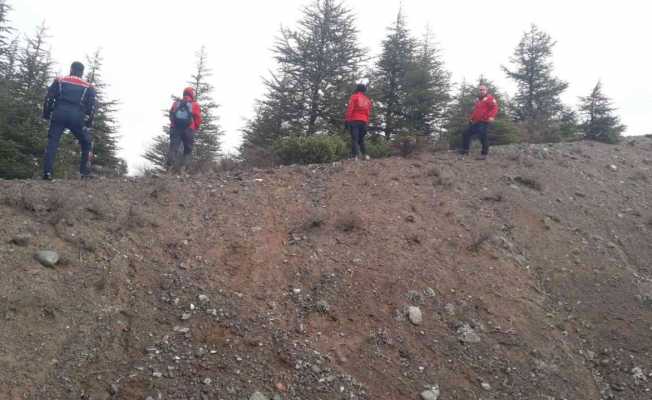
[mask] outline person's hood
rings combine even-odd
[[[184,98],[188,98],[192,101],[196,100],[195,99],[195,92],[193,88],[191,87],[186,87],[183,92],[183,96]]]

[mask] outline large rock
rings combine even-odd
[[[54,251],[45,250],[39,251],[35,254],[35,259],[44,266],[50,268],[54,268],[59,261],[59,254]]]
[[[422,313],[419,307],[411,306],[408,309],[408,316],[411,323],[415,325],[419,325],[422,323],[423,319]]]
[[[438,400],[438,399],[440,395],[439,387],[436,385],[430,389],[422,392],[420,396],[422,400]]]

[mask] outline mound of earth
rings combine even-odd
[[[254,399],[542,399],[648,399],[652,392],[652,138],[637,137],[619,146],[586,143],[495,147],[488,161],[460,160],[449,153],[377,160],[180,177],[175,176],[77,181],[0,181],[0,399]]]

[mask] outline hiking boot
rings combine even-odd
[[[81,175],[81,180],[91,180],[95,178],[93,175],[89,174],[85,175]]]
[[[477,157],[476,156],[476,160],[478,160],[482,161],[487,160],[487,155],[482,154]]]
[[[46,181],[52,181],[53,179],[53,177],[51,173],[44,173],[43,177],[42,179]]]

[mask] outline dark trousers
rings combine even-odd
[[[366,155],[366,151],[365,138],[367,131],[367,124],[362,122],[357,121],[353,121],[348,123],[351,136],[352,144],[352,156],[357,157],[361,153],[362,155]]]
[[[66,129],[69,129],[79,142],[81,147],[80,172],[82,176],[90,174],[90,154],[92,147],[92,140],[90,136],[90,132],[84,128],[84,117],[81,112],[73,110],[68,111],[64,110],[55,110],[53,117],[50,122],[48,134],[48,143],[46,151],[44,166],[44,174],[52,175],[57,151],[59,146],[61,137]]]
[[[183,129],[171,128],[170,131],[170,143],[167,161],[167,167],[177,167],[177,159],[179,152],[180,146],[183,145],[183,157],[181,161],[181,166],[186,166],[190,163],[192,156],[192,152],[194,141],[194,131],[190,128]]]
[[[472,137],[477,135],[482,143],[482,154],[487,155],[489,150],[488,131],[488,123],[484,122],[479,122],[477,123],[472,123],[464,133],[463,136],[463,146],[462,153],[467,154],[469,151]]]

